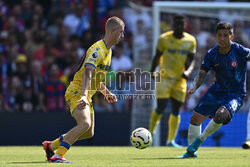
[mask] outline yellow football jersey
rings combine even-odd
[[[160,60],[160,70],[164,70],[163,77],[170,78],[178,79],[182,77],[182,75],[185,70],[185,65],[188,53],[195,53],[196,51],[196,39],[191,35],[185,32],[184,33],[184,37],[180,39],[175,38],[173,35],[173,31],[169,31],[167,32],[162,34],[159,39],[158,41],[157,48],[159,51],[163,53],[163,54]]]
[[[81,85],[82,79],[83,74],[85,70],[85,65],[89,65],[94,66],[95,70],[92,75],[90,88],[89,89],[88,95],[88,99],[91,100],[91,98],[95,93],[97,89],[97,88],[103,80],[104,79],[107,72],[110,68],[111,60],[111,56],[112,52],[110,48],[108,51],[106,44],[104,40],[100,40],[95,43],[87,50],[85,58],[82,61],[76,73],[75,73],[73,81],[70,83],[72,84],[80,86],[80,92],[78,93],[82,93]]]

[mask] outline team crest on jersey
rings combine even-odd
[[[236,61],[232,61],[231,64],[231,65],[234,69],[237,65],[237,62]]]
[[[95,51],[92,55],[93,58],[97,58],[98,57],[98,53],[96,52]]]

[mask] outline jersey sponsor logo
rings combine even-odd
[[[231,65],[233,68],[237,66],[237,62],[236,61],[232,61],[231,64]]]
[[[174,54],[186,55],[188,53],[187,50],[175,49],[168,49],[168,52]]]
[[[98,67],[102,70],[103,70],[107,71],[111,69],[111,67],[107,65],[99,64],[101,65],[96,66]]]
[[[92,55],[93,58],[97,58],[98,57],[98,53],[96,52],[95,51]]]

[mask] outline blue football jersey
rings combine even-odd
[[[229,52],[227,54],[223,54],[219,53],[219,46],[217,46],[209,50],[206,55],[203,62],[202,61],[201,69],[207,71],[211,70],[210,69],[215,71],[215,74],[216,80],[212,85],[210,88],[211,90],[212,91],[224,93],[234,93],[239,94],[245,96],[246,94],[246,79],[247,63],[250,59],[250,49],[246,48],[239,44],[234,42],[232,42],[231,48]]]

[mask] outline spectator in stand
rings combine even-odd
[[[82,34],[81,39],[81,44],[84,50],[84,54],[91,45],[91,42],[89,42],[93,40],[93,38],[92,33],[90,29],[87,30]]]
[[[123,46],[124,54],[128,56],[128,58],[129,56],[132,61],[133,59],[133,46],[134,48],[133,41],[133,36],[132,32],[127,32],[126,35],[126,37],[123,42]]]
[[[23,89],[17,94],[15,103],[17,107],[16,110],[18,112],[31,112],[35,111],[36,106],[38,106],[38,97],[34,95],[32,90],[32,86],[29,80],[24,83]]]
[[[32,73],[31,80],[32,83],[31,83],[33,94],[37,99],[37,104],[38,105],[34,106],[34,111],[43,112],[47,111],[46,110],[45,101],[45,78],[43,74],[42,73],[42,65],[40,61],[35,60],[32,62],[31,69],[32,67],[31,75]]]
[[[57,63],[59,64],[62,71],[62,75],[61,79],[65,85],[68,85],[69,83],[73,78],[74,74],[78,67],[79,61],[81,61],[80,54],[83,55],[81,52],[82,49],[79,46],[78,41],[79,43],[78,39],[75,39],[75,34],[73,38],[72,36],[68,41],[64,43],[64,50],[61,57],[58,60],[57,58]]]
[[[82,58],[82,56],[84,53],[84,49],[81,47],[79,37],[76,35],[72,35],[71,37],[70,35],[69,42],[70,42],[72,46],[71,49],[72,51],[77,53],[77,57],[80,58]]]
[[[49,73],[50,69],[53,64],[57,63],[57,58],[55,54],[51,52],[45,52],[44,56],[44,60],[42,64],[42,74],[47,78],[49,77]]]
[[[125,27],[134,34],[132,35],[135,35],[136,24],[138,20],[143,20],[143,22],[145,26],[144,28],[148,28],[152,27],[152,18],[150,14],[145,10],[137,8],[138,9],[128,8],[124,8],[123,12],[124,11],[123,15],[127,26]],[[137,5],[143,5],[143,0],[133,0],[133,4],[134,3]]]
[[[27,24],[26,28],[32,31],[38,30],[43,28],[46,21],[43,17],[38,15],[39,14],[33,14],[30,20]]]
[[[208,38],[210,37],[208,36],[212,36],[210,32],[206,30],[205,31],[202,27],[203,22],[200,18],[196,18],[192,20],[192,31],[197,40],[197,47],[200,49],[205,48],[207,44],[207,42],[206,44]]]
[[[5,85],[4,87],[3,84],[6,80],[6,82],[5,84],[7,85],[7,76],[9,76],[8,71],[9,73],[9,64],[6,57],[6,54],[5,54],[3,45],[0,44],[0,81],[1,85],[0,88],[0,92],[4,91],[2,90],[5,89]]]
[[[234,30],[234,35],[235,33],[233,41],[239,43],[240,43],[244,46],[247,46],[249,35],[250,34],[245,34],[243,31],[243,22],[240,20],[235,20],[233,24]]]
[[[76,35],[81,36],[84,31],[90,28],[90,24],[89,22],[90,18],[88,9],[84,7],[87,7],[81,2],[79,2],[74,5],[74,12],[69,14],[65,16],[65,20],[64,18],[63,24],[69,28],[71,36],[73,34],[78,34]]]
[[[114,56],[112,59],[111,69],[115,72],[116,72],[116,77],[115,84],[109,84],[115,86],[114,88],[109,88],[114,91],[112,92],[114,93],[122,96],[126,94],[132,94],[132,90],[133,88],[131,85],[132,77],[129,75],[132,70],[132,61],[128,56],[124,55],[122,44],[117,44],[114,50]],[[131,108],[131,103],[132,103],[131,99],[121,99],[116,103],[112,105],[118,105],[113,107],[116,108],[118,108],[120,112],[121,111],[129,112],[129,111]]]
[[[22,14],[22,18],[24,21],[26,27],[29,23],[29,22],[31,19],[33,13],[33,9],[32,2],[29,0],[22,0],[22,4],[20,5],[22,5],[22,9],[21,12],[22,10],[21,16]]]
[[[136,23],[136,26],[134,32],[134,42],[133,42],[136,48],[143,49],[145,48],[141,48],[146,46],[144,45],[143,45],[146,41],[146,34],[145,34],[146,32],[145,25],[142,19],[138,19]]]
[[[122,44],[118,44],[118,46],[117,44],[114,50],[114,57],[112,58],[112,62],[111,66],[112,70],[116,72],[119,71],[124,72],[128,72],[132,70],[132,60],[127,56],[123,54],[123,49]]]
[[[65,108],[64,96],[65,88],[64,84],[60,81],[59,76],[58,78],[59,69],[57,64],[52,64],[49,71],[49,77],[46,82],[45,90],[46,96],[46,105],[47,111],[52,112],[64,112]]]
[[[4,99],[6,96],[8,92],[7,90],[8,88],[8,82],[10,75],[10,65],[6,58],[6,56],[4,52],[4,49],[2,45],[0,45],[0,94],[2,102],[2,109],[4,109],[4,104],[5,106]]]
[[[25,28],[24,21],[21,14],[22,12],[21,5],[19,4],[17,4],[12,8],[11,15],[15,17],[16,23],[16,27],[17,27],[19,31],[23,32]]]
[[[27,56],[23,54],[19,54],[16,59],[16,70],[14,74],[15,75],[18,77],[21,83],[21,88],[24,87],[25,83],[30,82],[31,82],[31,76],[28,66],[28,61]]]
[[[20,91],[24,88],[21,85],[20,78],[19,80],[18,76],[11,76],[13,77],[9,78],[10,83],[9,85],[7,94],[4,97],[4,111],[10,112],[14,112],[17,111],[18,107],[16,102],[16,98],[19,93],[20,95]]]
[[[40,50],[43,48],[43,37],[44,31],[40,29],[39,29],[32,32],[31,39],[26,42],[24,46],[24,50],[29,60],[32,60],[33,58],[33,54],[34,56],[35,51]]]
[[[41,49],[37,49],[34,54],[33,59],[42,61],[44,58],[45,53],[47,52],[51,52],[51,53],[55,54],[56,57],[60,57],[61,55],[60,51],[57,48],[53,47],[53,40],[51,35],[50,34],[46,34],[44,37],[43,43],[43,47]]]
[[[63,14],[64,15],[66,15],[70,13],[71,12],[72,12],[73,5],[74,1],[70,0],[71,1],[59,0],[54,0],[52,1],[51,2],[51,6],[52,6],[50,11],[49,14],[49,15],[53,16],[55,13],[59,12]]]
[[[17,42],[21,47],[24,44],[25,38],[24,34],[18,29],[15,17],[11,16],[7,19],[9,20],[5,23],[4,24],[3,30],[5,30],[2,32],[5,32],[7,36],[7,37],[14,36],[15,36]]]
[[[64,17],[63,13],[59,12],[58,12],[56,13],[55,13],[53,17],[51,19],[51,23],[47,28],[47,32],[53,37],[53,41],[56,41],[56,39],[58,35],[60,27],[62,27],[63,23],[63,19]]]
[[[64,26],[63,24],[60,28],[59,26],[59,31],[57,36],[56,39],[55,43],[55,47],[60,50],[64,50],[64,46],[67,41],[68,41],[70,34],[68,27]]]

